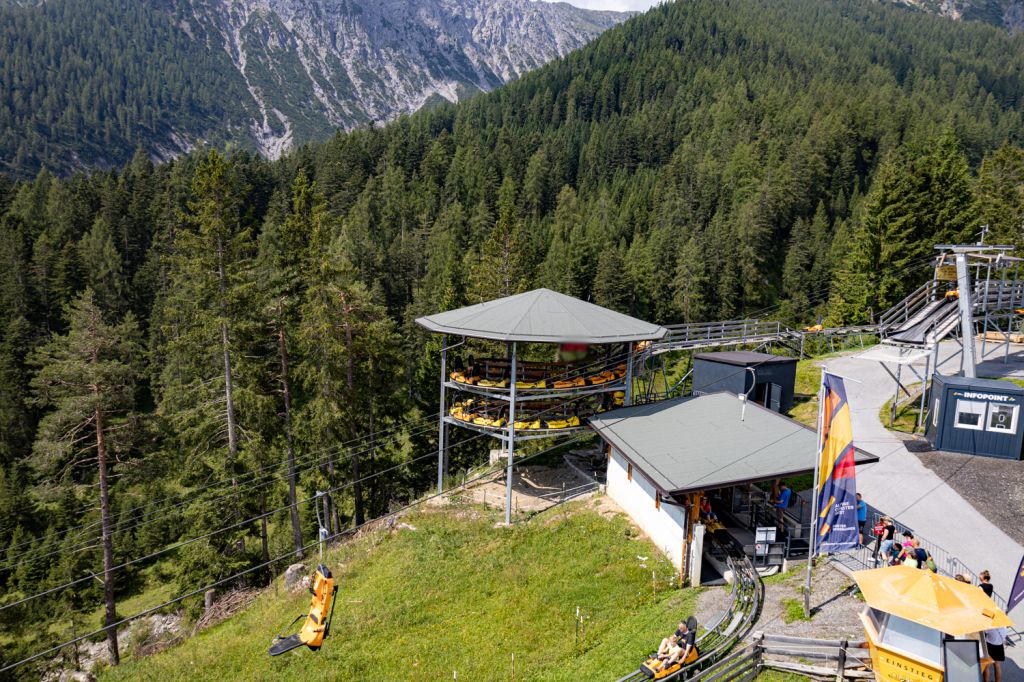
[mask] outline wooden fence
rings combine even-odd
[[[768,634],[759,632],[754,634],[752,643],[707,667],[691,677],[687,678],[688,682],[749,682],[757,677],[764,668],[800,674],[809,678],[841,681],[846,680],[875,679],[870,667],[870,656],[868,650],[851,644],[848,640],[837,640],[802,638]]]

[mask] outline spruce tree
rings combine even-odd
[[[314,223],[306,259],[312,278],[304,294],[300,311],[301,319],[296,338],[301,360],[295,367],[295,374],[306,396],[299,417],[305,441],[322,449],[327,446],[322,469],[327,487],[338,487],[332,444],[366,438],[373,450],[379,423],[377,401],[386,395],[391,396],[388,412],[400,405],[391,382],[399,369],[398,342],[394,327],[384,308],[358,279],[340,240],[330,241],[324,225]],[[363,494],[364,456],[360,451],[366,442],[348,448],[354,523],[360,526],[365,520],[366,501]],[[336,506],[329,505],[329,522],[336,533],[340,528],[340,514]]]
[[[262,286],[266,299],[266,315],[270,322],[277,370],[273,372],[280,394],[281,429],[286,453],[288,484],[289,511],[294,549],[298,552],[303,546],[301,523],[297,503],[297,485],[294,414],[296,398],[292,380],[293,346],[299,323],[299,308],[307,285],[308,247],[314,232],[318,234],[329,232],[326,201],[309,180],[304,171],[300,169],[291,186],[290,209],[280,224],[269,224],[261,236],[259,260]]]
[[[1005,144],[982,161],[975,186],[981,223],[988,225],[989,232],[985,243],[1024,245],[1024,149]]]
[[[243,434],[253,443],[252,452],[259,455],[257,414],[264,409],[256,388],[256,370],[246,365],[246,349],[255,334],[256,313],[250,303],[258,292],[253,283],[252,256],[255,250],[250,231],[243,219],[247,189],[238,176],[235,164],[212,151],[195,168],[188,207],[180,213],[166,276],[167,286],[160,292],[155,314],[157,330],[157,354],[164,360],[157,380],[158,410],[172,428],[174,448],[184,457],[186,483],[211,477],[232,482],[247,468],[241,442]],[[210,559],[229,552],[238,566],[246,561],[244,539],[248,529],[240,528],[216,536],[213,553],[190,546],[182,563],[184,577],[213,577],[232,566],[226,559]],[[264,498],[245,497],[226,498],[186,516],[196,532],[223,525],[225,519],[241,520],[263,502]],[[251,422],[242,427],[239,416],[244,405]]]
[[[511,176],[506,176],[499,191],[498,218],[482,248],[481,255],[471,274],[472,299],[477,302],[500,298],[523,292],[527,289],[529,273],[523,252],[523,225],[518,217],[516,209],[516,186]]]
[[[116,246],[111,228],[105,219],[98,218],[91,229],[78,244],[79,256],[83,266],[85,283],[95,292],[96,302],[103,310],[113,313],[122,312],[126,309],[125,302],[126,285],[122,264],[122,258]]]

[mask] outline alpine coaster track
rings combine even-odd
[[[750,560],[732,538],[720,532],[707,538],[725,552],[727,563],[734,577],[732,587],[730,607],[695,641],[700,656],[692,663],[671,674],[658,679],[680,681],[685,680],[702,671],[707,670],[723,660],[736,645],[741,642],[752,629],[760,615],[764,598],[764,587],[760,577]],[[621,678],[616,682],[638,682],[648,680],[649,676],[639,669]],[[732,664],[727,662],[716,673],[716,680],[730,680],[734,677],[728,674]],[[747,671],[739,667],[734,674],[737,679],[743,677]]]

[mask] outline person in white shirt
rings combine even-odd
[[[993,662],[991,666],[984,671],[984,682],[988,682],[989,678],[989,669],[994,669],[994,682],[1001,682],[1001,662],[1005,660],[1005,656],[1004,647],[1006,639],[1006,628],[1000,627],[983,632],[985,639],[989,655]]]

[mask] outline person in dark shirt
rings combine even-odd
[[[979,575],[980,584],[979,586],[985,593],[988,597],[992,597],[994,589],[991,583],[991,578],[988,570],[984,570]]]
[[[856,506],[859,534],[860,544],[864,546],[865,542],[864,530],[867,520],[867,506],[862,497],[861,493],[856,493]]]
[[[666,662],[666,666],[671,665],[677,662],[685,663],[692,662],[696,657],[696,646],[695,642],[696,634],[695,630],[689,629],[684,621],[679,621],[677,630],[672,636],[677,638],[678,643],[677,648],[674,653]]]

